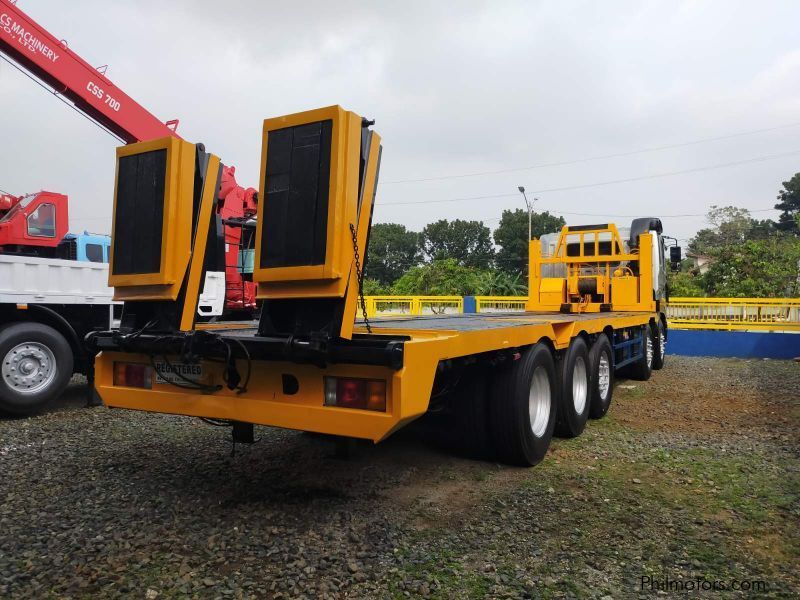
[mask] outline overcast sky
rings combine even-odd
[[[668,235],[686,239],[706,223],[702,217],[668,216],[704,213],[710,205],[734,205],[754,210],[772,208],[781,182],[800,170],[800,57],[800,2],[554,2],[222,2],[218,1],[122,2],[19,0],[17,5],[93,65],[109,65],[106,76],[160,119],[180,118],[179,134],[202,143],[236,168],[240,184],[257,187],[261,123],[264,118],[337,103],[375,120],[385,144],[375,220],[402,223],[415,230],[439,218],[480,219],[494,230],[503,209],[524,206],[516,186],[523,185],[539,199],[538,206],[577,224],[610,220],[626,225],[629,215],[662,216]],[[5,63],[0,61],[0,189],[17,194],[46,188],[70,196],[72,230],[110,231],[116,141]],[[403,183],[396,181],[511,170],[503,173]],[[628,155],[578,162],[585,157]],[[629,154],[634,151],[665,146],[672,148]],[[772,211],[752,213],[761,218],[778,214]],[[631,183],[593,184],[639,178]],[[690,169],[695,172],[646,178]]]

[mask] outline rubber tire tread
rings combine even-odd
[[[584,430],[589,417],[591,372],[591,365],[589,358],[588,346],[583,338],[575,337],[563,355],[559,365],[559,375],[561,379],[561,392],[559,398],[558,411],[555,432],[559,437],[570,438],[578,437]],[[574,364],[579,356],[583,356],[586,369],[587,383],[587,399],[582,413],[576,413],[572,396],[572,376],[574,372]]]
[[[26,341],[39,342],[49,347],[55,358],[57,372],[55,378],[48,387],[35,394],[23,396],[15,392],[3,382],[0,382],[0,412],[18,416],[28,416],[40,411],[63,392],[72,376],[74,359],[72,350],[68,342],[58,331],[44,324],[33,322],[15,322],[0,328],[0,361],[11,348]]]
[[[593,419],[598,419],[604,417],[612,403],[615,374],[613,366],[613,349],[606,334],[600,334],[593,344],[589,352],[589,358],[591,366],[590,399],[589,417]],[[610,371],[609,376],[610,378],[608,396],[605,400],[600,396],[598,384],[599,380],[599,361],[601,354],[604,350],[607,352],[609,361]]]
[[[483,460],[492,457],[492,447],[489,430],[489,405],[488,401],[490,372],[486,365],[478,364],[469,366],[455,390],[454,396],[458,430],[459,435],[458,444],[460,452],[467,457]]]
[[[490,407],[490,429],[496,456],[500,461],[513,465],[526,466],[533,466],[543,459],[549,448],[555,426],[559,387],[554,359],[551,350],[544,344],[538,343],[524,351],[520,359],[500,367],[495,376]],[[540,365],[546,368],[550,380],[551,400],[550,415],[547,427],[542,437],[534,437],[530,424],[528,401],[532,377],[535,370]]]
[[[626,373],[631,379],[639,381],[645,381],[649,380],[652,372],[652,367],[647,365],[646,352],[646,348],[643,348],[642,356],[639,361],[630,365],[626,371]],[[652,331],[649,324],[644,326],[643,341],[649,336],[652,341]]]
[[[658,370],[662,369],[665,363],[665,356],[661,357],[659,338],[660,335],[666,335],[663,322],[659,319],[656,323],[656,327],[653,333],[653,343],[654,353],[652,367],[653,370]]]

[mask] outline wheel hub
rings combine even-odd
[[[578,356],[575,361],[572,378],[572,395],[575,410],[577,414],[582,414],[586,406],[588,391],[588,382],[586,362],[582,356]]]
[[[533,435],[538,438],[543,436],[547,428],[550,419],[551,399],[550,383],[547,371],[542,365],[535,369],[531,382],[529,394],[529,415],[530,423]]]
[[[37,342],[25,342],[10,349],[3,358],[0,370],[3,382],[16,392],[23,394],[31,394],[36,393],[47,387],[54,380],[56,373],[56,366],[54,354],[48,347]]]
[[[610,388],[610,375],[611,371],[610,366],[610,362],[606,354],[602,353],[599,360],[598,369],[598,389],[600,397],[604,400],[608,397],[608,393]]]

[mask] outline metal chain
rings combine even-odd
[[[368,319],[365,299],[363,291],[363,273],[361,267],[358,247],[356,230],[352,222],[349,226],[351,231],[354,253],[354,257],[358,286],[359,301],[362,311],[364,322],[367,330],[371,335],[372,331],[371,326]]]

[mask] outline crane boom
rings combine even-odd
[[[128,143],[160,138],[170,135],[176,136],[177,121],[162,122],[134,100],[112,82],[99,70],[93,67],[69,48],[65,40],[59,40],[28,16],[10,0],[0,0],[0,50],[8,55],[24,68],[49,85],[58,93],[72,101],[77,108]]]

